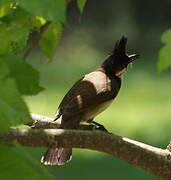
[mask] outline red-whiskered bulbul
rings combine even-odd
[[[101,65],[94,71],[84,76],[78,81],[77,81],[64,97],[58,108],[56,115],[55,120],[61,119],[61,123],[60,128],[65,129],[77,129],[80,123],[85,121],[86,122],[95,124],[100,126],[101,125],[93,121],[94,117],[106,109],[112,102],[114,100],[120,89],[121,84],[121,80],[120,75],[124,72],[128,65],[131,62],[140,56],[136,54],[128,55],[127,56],[126,49],[127,38],[122,37],[120,41],[117,41],[114,49],[111,55],[109,55]],[[41,162],[47,165],[62,165],[69,161],[71,158],[72,153],[72,149],[68,148],[49,148],[46,153],[42,158]]]

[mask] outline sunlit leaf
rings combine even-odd
[[[11,6],[11,0],[6,0],[6,2],[2,2],[1,0],[0,5],[0,18],[8,14],[10,10]]]
[[[46,0],[16,0],[20,5],[23,8],[32,14],[32,15],[37,16],[41,16],[49,20],[56,21],[65,22],[66,20],[65,11],[66,13],[66,0],[50,0],[52,1]]]
[[[42,36],[41,40],[40,40],[39,44],[41,48],[47,56],[48,56],[51,60],[55,52],[57,46],[61,38],[62,30],[62,25],[59,23],[53,23],[51,24],[50,24],[47,30],[46,30]]]
[[[37,28],[38,29],[47,22],[43,17],[37,16],[33,16],[31,19],[31,24],[33,28]]]

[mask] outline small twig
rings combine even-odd
[[[28,56],[38,43],[41,38],[43,34],[44,33],[51,23],[51,21],[47,21],[40,29],[40,30],[31,41],[26,48],[26,50],[23,56],[25,58],[29,57]]]

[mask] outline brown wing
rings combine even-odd
[[[58,111],[60,115],[63,115],[69,117],[69,118],[83,114],[86,111],[90,108],[96,107],[99,104],[112,99],[116,96],[120,88],[120,79],[116,77],[114,78],[110,78],[104,73],[100,71],[95,71],[86,75],[81,79],[77,82],[74,85],[65,96],[59,106]]]

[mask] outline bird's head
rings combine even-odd
[[[105,70],[107,73],[111,74],[115,74],[116,76],[120,76],[126,69],[128,65],[129,64],[135,60],[140,56],[136,54],[127,55],[126,50],[127,38],[124,37],[124,35],[121,39],[116,42],[115,47],[113,51],[112,55],[111,55],[103,62],[102,66]]]

